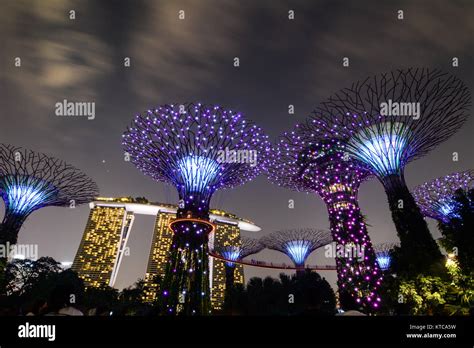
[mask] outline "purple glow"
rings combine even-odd
[[[447,223],[453,218],[460,217],[456,212],[457,208],[456,202],[453,200],[456,191],[459,189],[467,191],[474,187],[474,169],[450,174],[423,184],[415,188],[413,192],[413,195],[424,216],[430,217],[439,221]]]

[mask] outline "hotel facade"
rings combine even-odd
[[[83,236],[73,263],[72,268],[84,281],[86,287],[98,287],[102,285],[114,286],[121,263],[126,253],[128,239],[133,229],[133,224],[137,215],[155,216],[155,223],[146,272],[144,277],[146,289],[145,300],[149,302],[153,302],[159,289],[159,281],[164,276],[168,258],[168,252],[174,234],[168,226],[176,217],[177,206],[168,204],[151,203],[143,199],[135,199],[128,197],[120,198],[98,198],[90,204],[90,212]],[[240,231],[257,232],[261,229],[251,222],[220,210],[210,210],[210,219],[216,226],[215,231],[209,237],[210,251],[215,244],[223,246],[240,244]],[[211,300],[211,306],[213,310],[221,310],[224,301],[225,285],[225,269],[224,262],[209,256]],[[237,264],[235,270],[235,283],[244,283],[243,265]]]

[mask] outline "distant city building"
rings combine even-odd
[[[168,252],[172,242],[173,233],[168,225],[175,219],[175,213],[161,212],[157,216],[154,231],[145,280],[146,288],[147,286],[146,300],[150,302],[155,300],[158,287],[157,277],[163,279],[166,269]],[[224,261],[209,257],[211,300],[211,306],[213,310],[221,310],[223,304],[226,284],[225,263]],[[210,244],[229,245],[239,246],[240,242],[240,229],[238,225],[216,220],[216,230],[210,237]],[[243,265],[237,265],[235,272],[235,283],[244,284]],[[226,214],[215,210],[211,212],[217,213]]]
[[[86,286],[97,287],[104,284],[111,286],[114,285],[125,247],[134,219],[133,212],[127,211],[126,206],[119,206],[115,203],[113,204],[91,203],[91,209],[85,229],[84,234],[73,262],[72,268],[83,279]]]
[[[159,212],[157,215],[153,234],[152,241],[145,278],[146,289],[146,299],[149,303],[155,300],[158,287],[158,282],[163,279],[166,269],[168,252],[172,242],[173,232],[168,226],[175,218],[175,214],[171,212]],[[158,276],[160,280],[157,279]]]
[[[209,268],[210,269],[211,307],[214,310],[221,310],[224,302],[226,287],[226,275],[225,262],[221,260],[210,257]],[[217,223],[216,231],[210,237],[210,245],[240,246],[241,242],[240,229],[238,226],[225,223]],[[234,273],[234,284],[244,284],[244,280],[243,265],[236,263]],[[213,246],[209,249],[212,250]]]
[[[168,204],[152,203],[142,199],[124,198],[98,198],[90,204],[91,210],[81,243],[73,263],[72,267],[84,281],[86,286],[97,287],[104,284],[114,286],[121,262],[126,251],[126,246],[133,224],[136,215],[149,215],[156,216],[153,235],[145,277],[146,291],[145,299],[150,302],[155,300],[158,288],[159,279],[163,279],[168,259],[167,258],[173,235],[169,225],[176,217],[177,206]],[[249,221],[219,210],[211,210],[210,218],[216,225],[216,230],[210,237],[211,248],[214,243],[221,245],[240,245],[240,230],[256,232],[261,229]],[[224,261],[209,257],[211,299],[211,306],[213,310],[221,310],[224,301],[225,287],[225,265]],[[235,272],[235,283],[244,283],[243,265],[237,265]]]

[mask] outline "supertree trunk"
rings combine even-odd
[[[226,264],[225,267],[226,280],[224,302],[229,305],[231,305],[232,292],[233,286],[234,288],[235,268],[235,264],[229,265]]]
[[[210,308],[210,296],[208,254],[208,237],[212,229],[212,224],[208,222],[208,209],[195,209],[199,195],[194,195],[195,200],[188,200],[183,208],[178,209],[177,218],[170,226],[174,233],[169,255],[169,262],[166,269],[162,290],[163,308],[166,314],[201,315],[208,315]]]
[[[6,213],[5,217],[0,225],[0,245],[6,245],[8,242],[11,246],[17,243],[18,235],[22,225],[28,216],[22,215],[15,215]]]
[[[206,315],[209,311],[209,299],[210,295],[209,282],[208,259],[208,236],[206,235],[199,240],[192,240],[183,238],[177,233],[175,233],[170,250],[169,258],[169,262],[167,266],[162,288],[162,294],[165,306],[166,313],[171,314],[200,315]]]
[[[301,277],[304,276],[305,272],[305,270],[304,265],[297,265],[296,268],[296,275],[297,277]]]
[[[16,244],[17,240],[18,233],[21,226],[16,226],[13,224],[2,223],[0,226],[0,245],[2,245],[6,247],[8,243],[12,245]]]
[[[428,228],[428,226],[422,214],[406,184],[402,173],[401,175],[390,175],[383,178],[382,181],[388,198],[388,202],[400,241],[400,248],[397,263],[399,269],[407,273],[415,273],[429,269],[440,262],[442,258],[441,253]]]
[[[231,265],[225,265],[226,283],[226,292],[230,292],[234,285],[234,283],[235,265],[233,264]]]
[[[382,279],[381,272],[376,260],[376,256],[371,243],[364,220],[356,200],[346,197],[341,201],[334,203],[328,205],[330,228],[334,240],[338,245],[338,247],[343,247],[347,254],[340,255],[336,254],[336,265],[338,277],[338,281],[339,297],[345,299],[344,307],[349,308],[363,307],[368,311],[376,310],[380,305],[380,300],[377,290],[381,283]]]

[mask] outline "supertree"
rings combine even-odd
[[[260,241],[266,248],[279,251],[285,254],[291,259],[295,266],[297,275],[302,275],[305,271],[304,269],[305,263],[310,254],[317,249],[331,243],[332,239],[331,235],[328,231],[309,228],[302,228],[298,229],[290,229],[274,232],[261,238]]]
[[[29,215],[36,210],[48,206],[75,206],[92,201],[99,193],[97,185],[86,175],[76,168],[59,159],[40,153],[9,145],[0,144],[0,193],[5,204],[5,214],[0,229],[0,244],[16,244],[19,231],[22,225]]]
[[[456,172],[423,184],[415,188],[413,192],[414,197],[422,212],[425,216],[430,217],[438,221],[438,228],[443,236],[439,242],[448,253],[448,263],[450,258],[457,258],[463,271],[467,273],[474,269],[474,264],[472,256],[474,251],[474,237],[472,232],[474,224],[474,170],[468,170],[460,172]]]
[[[160,291],[166,313],[199,314],[209,314],[208,237],[215,227],[209,220],[209,203],[214,192],[219,189],[230,188],[240,185],[254,178],[260,173],[265,155],[270,147],[266,136],[258,126],[244,119],[240,113],[215,106],[188,103],[179,105],[163,105],[135,117],[134,122],[123,135],[123,145],[133,164],[146,175],[158,181],[168,183],[177,189],[179,197],[179,206],[176,219],[169,226],[174,232],[167,269]]]
[[[226,283],[226,295],[228,295],[232,288],[234,284],[234,273],[236,264],[231,261],[240,261],[244,258],[251,255],[255,254],[261,251],[264,247],[259,239],[251,238],[242,236],[239,245],[218,245],[214,247],[213,252],[218,255],[229,261],[225,261]]]
[[[344,307],[362,306],[368,310],[377,309],[381,300],[377,293],[377,289],[382,281],[381,275],[363,216],[360,211],[357,197],[360,184],[371,177],[370,173],[360,162],[349,156],[345,149],[345,144],[338,139],[318,135],[310,125],[297,125],[294,130],[283,134],[268,159],[267,169],[269,180],[281,186],[298,191],[316,193],[321,197],[327,206],[331,233],[335,242],[348,252],[336,253],[336,263],[338,279],[339,298],[344,299]]]
[[[457,208],[457,203],[454,199],[456,191],[460,189],[467,192],[474,187],[474,170],[468,170],[460,172],[456,172],[423,184],[416,187],[413,191],[413,195],[424,216],[432,218],[443,223],[448,223],[454,217],[458,217]]]
[[[409,68],[386,73],[355,83],[351,87],[343,89],[318,106],[308,124],[318,133],[342,138],[346,143],[348,153],[367,165],[383,184],[388,198],[388,202],[401,244],[397,258],[401,268],[408,273],[430,270],[432,266],[438,265],[442,258],[439,250],[418,207],[405,182],[404,169],[407,163],[422,156],[455,133],[465,121],[470,103],[470,94],[468,88],[457,77],[435,70]]]
[[[382,243],[374,246],[374,248],[376,255],[376,259],[378,263],[381,270],[383,271],[387,271],[390,267],[392,263],[392,256],[394,249],[397,245],[394,243]]]

